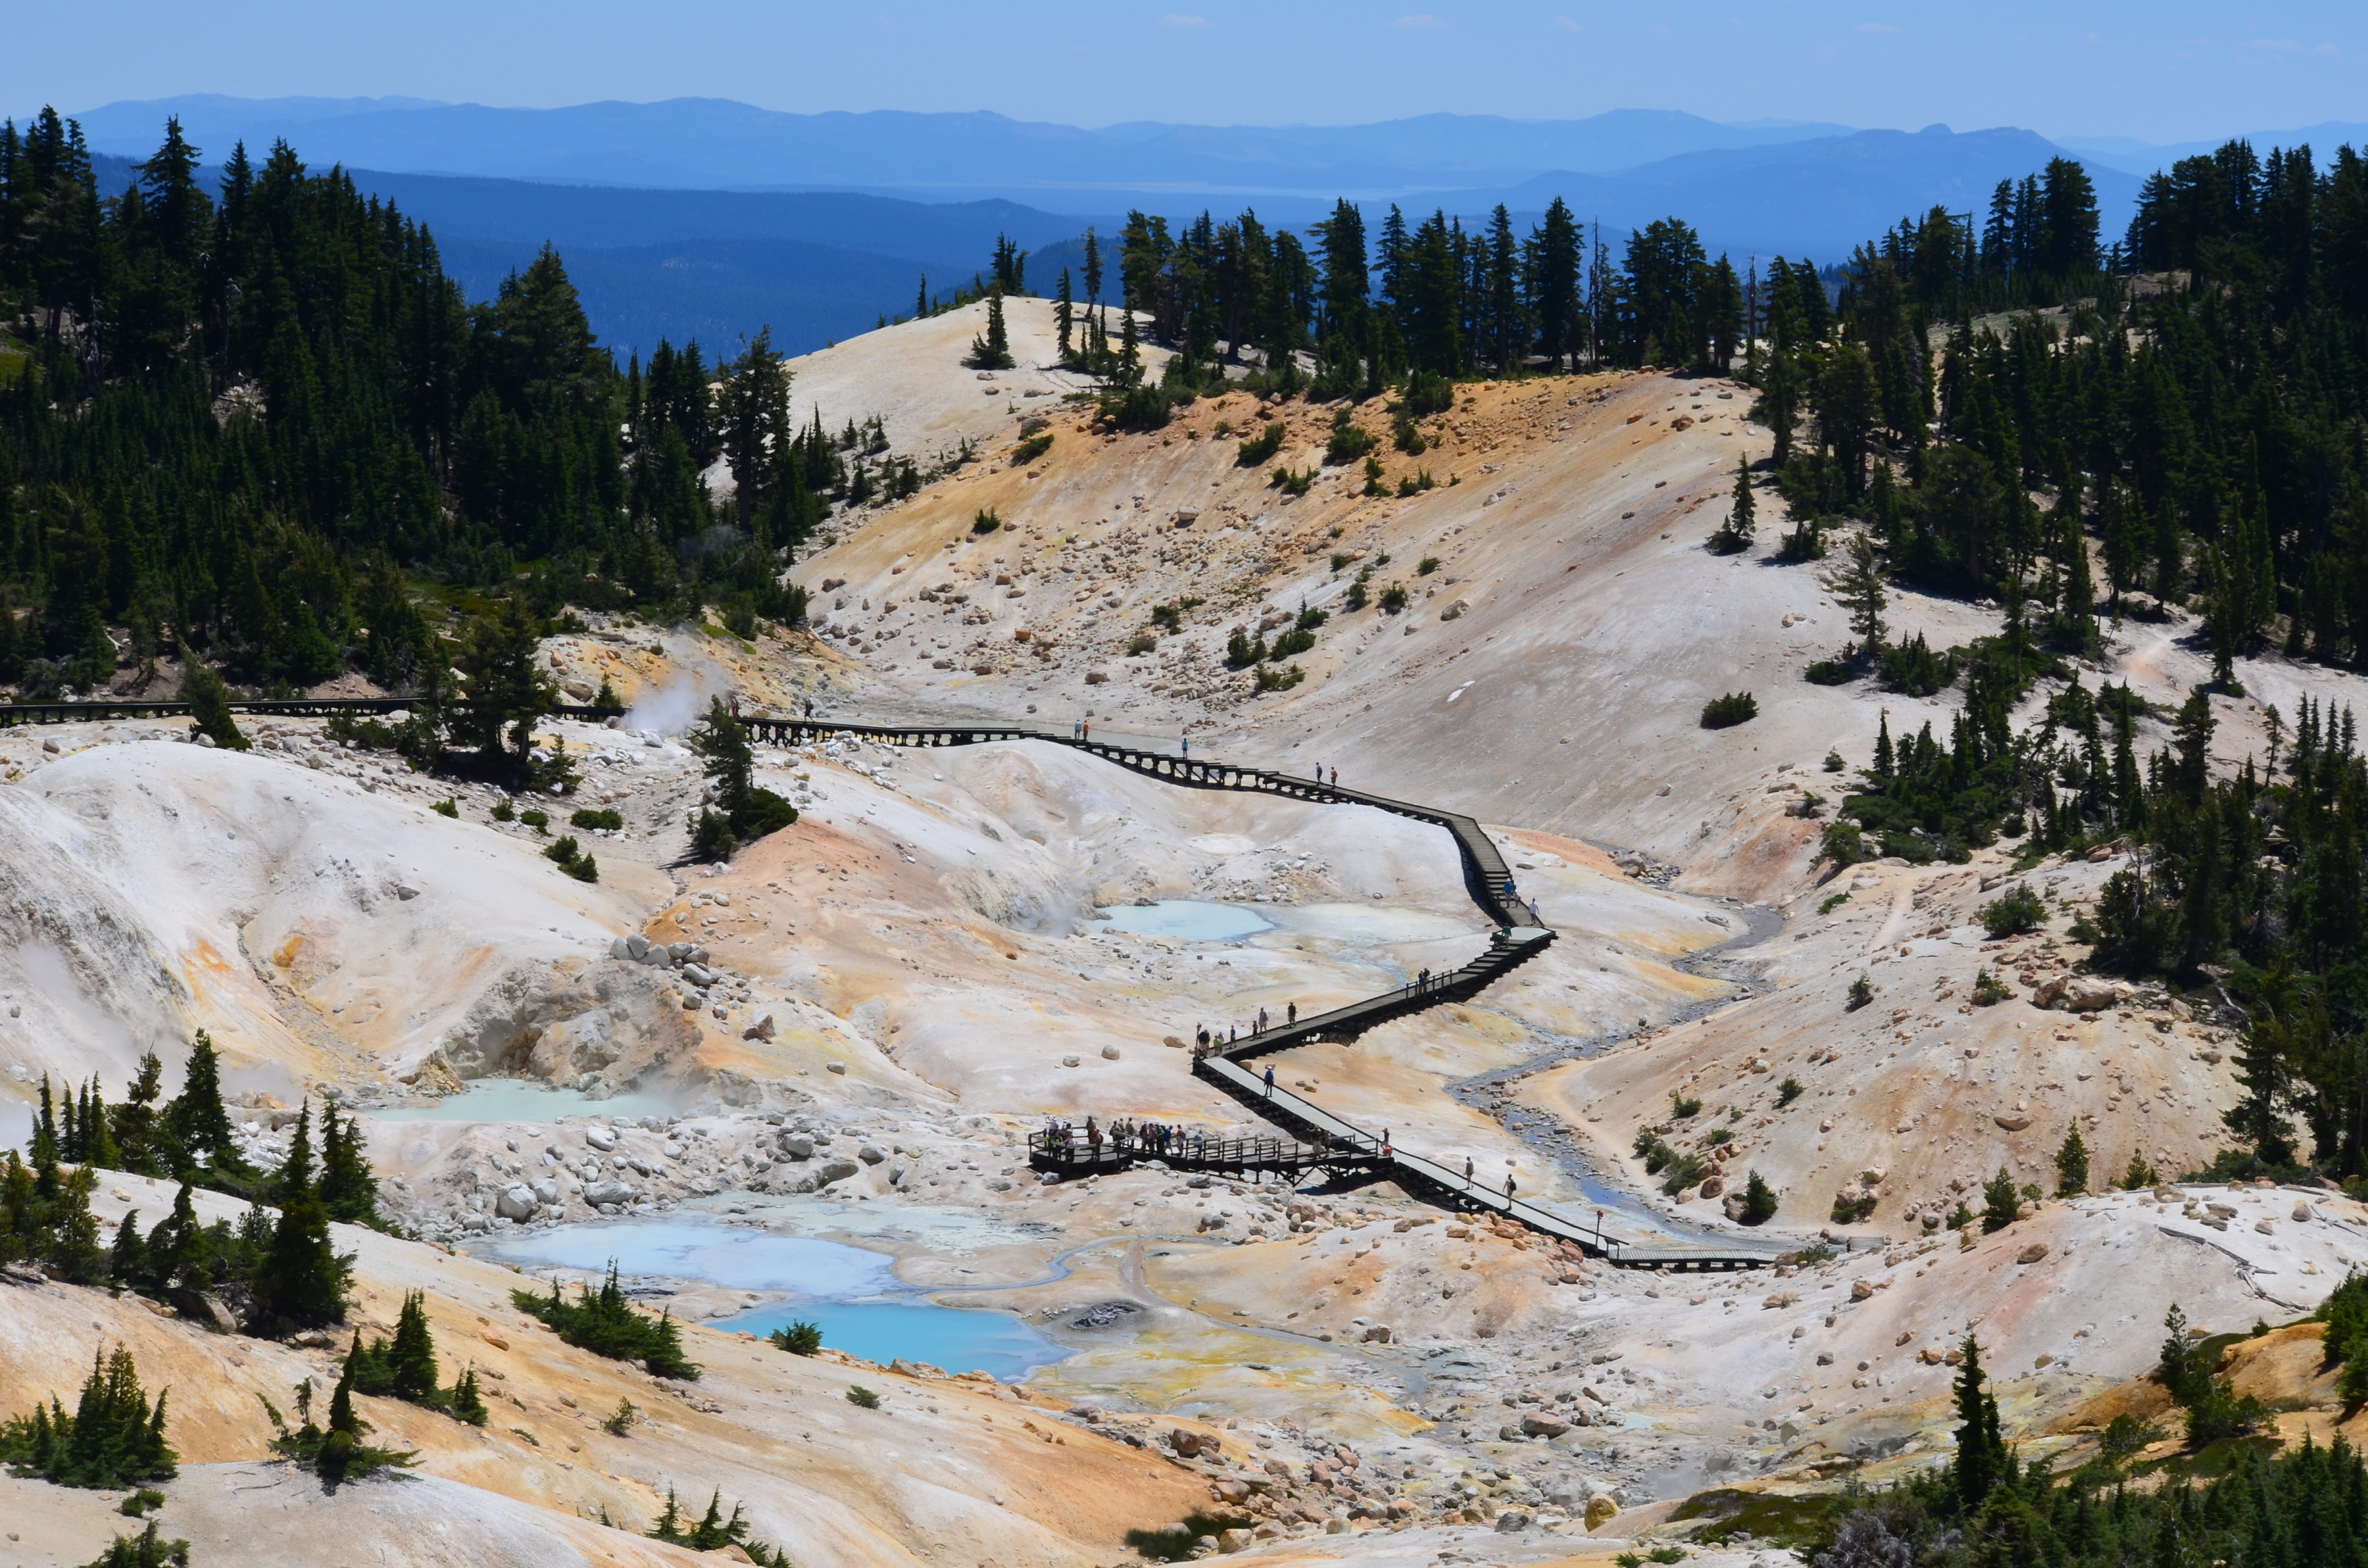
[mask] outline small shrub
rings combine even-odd
[[[879,1409],[881,1402],[879,1395],[862,1385],[849,1385],[845,1396],[848,1403],[866,1409]]]
[[[628,1436],[638,1416],[638,1410],[628,1399],[620,1398],[619,1407],[601,1422],[604,1430],[616,1437]]]
[[[1678,1154],[1665,1169],[1660,1186],[1664,1195],[1673,1197],[1700,1182],[1706,1168],[1706,1163],[1701,1156],[1691,1153]]]
[[[1698,1114],[1702,1107],[1699,1097],[1691,1097],[1673,1091],[1672,1096],[1672,1116],[1679,1119],[1689,1119]]]
[[[1854,1198],[1849,1198],[1837,1194],[1830,1211],[1830,1221],[1835,1223],[1857,1223],[1871,1215],[1876,1207],[1877,1198],[1872,1194],[1861,1194]]]
[[[513,1426],[508,1429],[512,1434],[523,1439],[532,1446],[540,1447],[540,1438],[530,1431],[522,1427]]]
[[[1788,1075],[1780,1085],[1777,1103],[1780,1108],[1788,1106],[1805,1093],[1804,1086],[1795,1078]]]
[[[1242,669],[1262,662],[1267,658],[1269,651],[1262,636],[1253,639],[1247,631],[1237,631],[1229,636],[1226,657],[1229,667]]]
[[[1835,909],[1849,902],[1851,895],[1847,891],[1830,895],[1820,903],[1818,914],[1822,916],[1830,915]]]
[[[1361,611],[1370,601],[1366,579],[1361,576],[1351,584],[1344,597],[1344,608],[1350,612]]]
[[[529,808],[518,813],[518,819],[521,824],[533,829],[540,835],[546,833],[551,819],[547,812],[536,808]]]
[[[1748,1226],[1759,1226],[1774,1217],[1778,1207],[1778,1196],[1757,1170],[1753,1168],[1748,1174],[1742,1209],[1741,1222]]]
[[[1844,771],[1848,766],[1846,761],[1837,751],[1829,750],[1822,763],[1823,770],[1828,773],[1839,773]]]
[[[1238,445],[1237,465],[1246,468],[1256,468],[1261,466],[1280,450],[1287,436],[1287,426],[1282,421],[1268,424],[1258,436],[1242,440]]]
[[[1127,646],[1128,656],[1139,656],[1152,653],[1156,648],[1158,640],[1156,634],[1147,631],[1138,633],[1131,639]]]
[[[1861,972],[1852,983],[1848,991],[1846,1011],[1854,1011],[1861,1009],[1872,1003],[1873,992],[1868,973]]]
[[[1305,677],[1301,667],[1294,664],[1284,669],[1279,669],[1271,665],[1260,666],[1255,675],[1256,689],[1260,692],[1288,690],[1302,683]]]
[[[777,1347],[794,1355],[812,1357],[823,1346],[823,1332],[819,1324],[799,1319],[786,1328],[774,1330],[767,1338]]]
[[[1880,658],[1881,682],[1886,688],[1917,697],[1932,696],[1953,682],[1958,672],[1955,653],[1933,653],[1921,631],[1908,641],[1886,649]]]
[[[1821,660],[1809,665],[1804,673],[1809,683],[1830,687],[1843,685],[1855,678],[1858,672],[1850,664],[1833,660]]]
[[[1657,1175],[1678,1157],[1677,1153],[1650,1128],[1639,1129],[1633,1147],[1634,1153],[1644,1161],[1648,1175]]]
[[[2097,1438],[2100,1453],[2108,1460],[2117,1461],[2125,1460],[2162,1438],[2160,1429],[2142,1422],[2125,1412],[2116,1415],[2107,1425]]]
[[[1330,570],[1337,574],[1346,569],[1352,558],[1347,553],[1335,551],[1329,558]]]
[[[1973,985],[1970,999],[1975,1006],[1987,1006],[2010,999],[2014,994],[1984,967],[1979,969]]]
[[[1874,852],[1866,843],[1863,832],[1858,823],[1837,821],[1827,825],[1821,832],[1820,856],[1842,868],[1873,859]]]
[[[578,809],[570,815],[570,824],[580,829],[589,830],[620,831],[624,825],[621,814],[613,809]]]
[[[119,1512],[124,1516],[136,1518],[143,1517],[147,1511],[163,1506],[166,1501],[165,1494],[153,1488],[143,1486],[123,1498],[119,1505]]]
[[[1418,562],[1417,572],[1417,576],[1427,576],[1436,572],[1441,563],[1440,559],[1435,556],[1424,556]]]
[[[1453,404],[1453,385],[1445,376],[1433,371],[1417,370],[1410,375],[1403,396],[1403,407],[1409,415],[1419,417],[1447,412]]]
[[[1988,936],[1994,940],[2034,932],[2044,922],[2047,914],[2044,901],[2026,882],[2020,882],[2010,892],[1982,906],[1977,915]]]
[[[458,819],[459,812],[456,798],[449,797],[445,800],[435,803],[430,808],[438,814],[451,819]]]
[[[1708,1135],[1707,1143],[1713,1148],[1725,1145],[1732,1141],[1735,1135],[1731,1128],[1721,1127],[1714,1130]]]
[[[1428,444],[1414,419],[1401,413],[1393,423],[1392,438],[1397,449],[1411,456],[1418,456],[1428,449]]]
[[[1269,488],[1279,488],[1292,496],[1304,496],[1311,489],[1318,472],[1313,468],[1296,473],[1287,466],[1277,466],[1269,474]]]
[[[1363,464],[1364,483],[1362,494],[1370,497],[1385,496],[1391,493],[1383,483],[1384,472],[1377,457],[1367,455]]]
[[[984,536],[998,530],[1004,525],[997,511],[984,508],[977,511],[974,517],[971,530],[973,535]]]
[[[2134,1152],[2123,1175],[2116,1184],[2122,1190],[2132,1191],[2150,1188],[2158,1184],[2157,1173],[2142,1153]]]
[[[1408,601],[1408,592],[1404,586],[1394,582],[1384,588],[1379,597],[1379,603],[1383,612],[1394,615],[1404,610]]]
[[[516,809],[510,801],[505,799],[496,801],[488,813],[494,821],[507,823],[516,820]]]
[[[1726,694],[1712,699],[1704,705],[1701,716],[1701,727],[1707,729],[1719,729],[1736,726],[1756,718],[1759,710],[1755,696],[1747,692]]]
[[[598,879],[597,864],[591,857],[582,854],[577,840],[571,835],[560,838],[545,849],[544,856],[568,875],[583,882],[597,882]]]
[[[1020,442],[1014,449],[1012,460],[1014,466],[1023,466],[1042,456],[1049,449],[1053,441],[1053,433],[1046,431]]]

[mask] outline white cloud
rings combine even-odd
[[[1876,34],[1896,34],[1900,30],[1896,26],[1887,23],[1872,21],[1859,24],[1856,30],[1862,33]]]
[[[2317,46],[2314,52],[2322,56],[2340,56],[2342,52],[2341,47],[2328,40]]]
[[[1417,30],[1443,30],[1447,25],[1437,17],[1427,14],[1419,14],[1401,17],[1386,24],[1392,28]]]
[[[1162,17],[1160,25],[1170,28],[1204,28],[1210,25],[1206,17],[1201,16],[1170,13]]]
[[[2269,39],[2252,40],[2252,47],[2259,49],[2284,51],[2294,51],[2300,47],[2294,40]]]
[[[1575,34],[1583,33],[1585,29],[1581,24],[1567,17],[1558,15],[1554,25],[1560,30]]]

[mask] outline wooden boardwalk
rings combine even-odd
[[[1039,725],[884,725],[814,719],[742,718],[754,737],[780,746],[823,742],[838,735],[913,748],[1030,741],[1064,746],[1178,787],[1247,791],[1315,803],[1360,805],[1440,826],[1455,839],[1469,895],[1497,927],[1486,950],[1468,964],[1432,979],[1196,1052],[1192,1071],[1294,1139],[1227,1141],[1193,1158],[1106,1140],[1098,1147],[1042,1133],[1030,1138],[1030,1166],[1062,1174],[1093,1174],[1155,1158],[1173,1167],[1247,1175],[1315,1170],[1395,1180],[1409,1190],[1454,1209],[1499,1214],[1621,1267],[1681,1270],[1726,1270],[1769,1267],[1776,1252],[1621,1236],[1463,1177],[1460,1171],[1391,1145],[1266,1078],[1245,1063],[1261,1055],[1306,1044],[1350,1040],[1372,1026],[1435,1006],[1473,996],[1555,939],[1518,897],[1508,867],[1479,823],[1467,815],[1299,777],[1076,736]]]

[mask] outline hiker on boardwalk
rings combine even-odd
[[[1338,775],[1337,766],[1330,769],[1330,782],[1337,787],[1338,780]]]
[[[1273,1066],[1269,1065],[1265,1069],[1264,1083],[1266,1096],[1270,1098],[1275,1085],[1275,1072]]]
[[[1189,734],[1181,737],[1179,742],[1181,756],[1189,761],[1190,750],[1190,744]]]
[[[1383,1157],[1388,1158],[1393,1154],[1391,1131],[1385,1127],[1382,1138],[1381,1151]]]
[[[1472,1158],[1468,1155],[1464,1163],[1463,1176],[1467,1183],[1473,1181],[1474,1175],[1474,1165]]]
[[[1293,1002],[1287,1005],[1287,1027],[1295,1027],[1296,1019],[1296,1006]]]
[[[1516,1184],[1514,1176],[1508,1172],[1505,1183],[1505,1197],[1508,1206],[1512,1204],[1515,1197]]]
[[[1203,1024],[1198,1028],[1196,1037],[1196,1045],[1198,1052],[1206,1053],[1211,1042],[1211,1030]]]
[[[1258,1011],[1255,1032],[1263,1033],[1267,1029],[1269,1022],[1269,1014],[1262,1005]]]

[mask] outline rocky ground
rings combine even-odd
[[[1848,636],[1823,574],[1773,560],[1782,508],[1763,491],[1758,549],[1707,555],[1738,460],[1767,449],[1734,385],[1637,374],[1465,388],[1413,454],[1383,446],[1383,495],[1321,460],[1332,411],[1205,398],[1153,435],[1098,434],[1058,370],[957,370],[976,310],[878,332],[795,363],[798,400],[833,423],[878,412],[898,454],[973,459],[903,505],[839,515],[797,565],[817,628],[756,637],[595,616],[541,653],[577,699],[608,682],[633,709],[612,725],[546,725],[583,772],[575,797],[517,801],[329,742],[313,721],[255,721],[247,754],[188,744],[180,723],[0,731],[0,1091],[22,1108],[41,1076],[119,1085],[148,1048],[176,1067],[195,1028],[214,1034],[252,1157],[276,1159],[299,1104],[332,1095],[364,1111],[389,1212],[415,1240],[353,1232],[366,1324],[424,1289],[448,1359],[474,1359],[504,1409],[484,1432],[375,1402],[369,1417],[422,1456],[413,1476],[324,1495],[270,1462],[256,1399],[328,1369],[330,1346],[225,1337],[120,1299],[11,1274],[0,1287],[0,1389],[65,1388],[97,1344],[123,1340],[172,1400],[185,1469],[165,1518],[212,1559],[317,1562],[323,1529],[382,1528],[394,1561],[666,1560],[674,1551],[596,1523],[650,1518],[666,1484],[746,1498],[758,1534],[806,1562],[1118,1562],[1129,1530],[1184,1525],[1269,1561],[1596,1562],[1645,1534],[1686,1534],[1679,1500],[1714,1486],[1790,1493],[1931,1462],[1947,1449],[1949,1355],[1978,1333],[2027,1451],[2066,1449],[2145,1391],[2169,1303],[2216,1333],[2304,1315],[2368,1252],[2368,1212],[2331,1192],[2171,1186],[2056,1200],[2054,1153],[2077,1128],[2098,1189],[2138,1155],[2165,1176],[2210,1164],[2235,1090],[2225,1014],[2082,974],[2071,925],[2125,858],[2019,863],[2011,842],[1963,866],[1818,867],[1816,835],[1887,707],[1893,733],[1949,722],[1954,693],[1921,700],[1799,678]],[[1781,1193],[1765,1242],[1809,1256],[1748,1274],[1630,1274],[1381,1187],[1296,1190],[1150,1169],[1048,1186],[1029,1172],[1024,1140],[1048,1119],[1141,1117],[1227,1136],[1267,1131],[1186,1071],[1191,1034],[1370,994],[1467,959],[1487,940],[1444,834],[1380,812],[1175,790],[1047,745],[758,747],[759,772],[803,816],[721,868],[686,864],[685,822],[705,788],[684,729],[721,694],[759,711],[1027,718],[1290,769],[1479,814],[1558,940],[1483,996],[1273,1059],[1278,1079],[1399,1144],[1624,1232],[1738,1236],[1727,1202],[1753,1170]],[[674,1310],[709,1378],[677,1388],[565,1349],[512,1309],[501,1251],[554,1228],[621,1221],[841,1240],[891,1258],[907,1286],[1019,1314],[1068,1354],[1016,1387],[925,1366],[795,1358],[713,1325],[779,1294],[650,1274],[632,1283]],[[2265,753],[2267,705],[2358,702],[2355,677],[2269,659],[2243,665],[2249,699],[2215,701],[2220,767]],[[2205,670],[2189,622],[2130,619],[2084,676],[2174,704]],[[105,1532],[104,1500],[1,1482],[23,1562],[85,1562]],[[1326,611],[1295,687],[1261,693],[1224,659],[1230,636],[1277,637],[1306,608]],[[2230,1354],[2313,1432],[2337,1423],[2283,1329]],[[1224,940],[1126,932],[1107,917],[1172,899],[1244,906],[1268,924]],[[506,1079],[565,1089],[541,1116],[400,1119]],[[1992,629],[1987,608],[1901,594],[1891,624],[1946,645]],[[1951,1225],[2000,1167],[2042,1195],[1997,1235]],[[2040,931],[1994,942],[1979,910],[2022,881],[2046,900]],[[1702,1165],[1668,1193],[1634,1152],[1642,1128]],[[1049,310],[1010,303],[1023,368],[1051,360]],[[1751,725],[1700,730],[1702,701],[1740,688],[1761,702]],[[568,880],[541,852],[568,832],[599,860],[597,884]],[[168,1191],[110,1176],[103,1209],[162,1213]],[[1279,419],[1276,457],[1244,468],[1235,443]],[[1702,1551],[1709,1568],[1774,1568],[1774,1551]],[[645,1410],[624,1438],[597,1425],[621,1397]],[[1269,483],[1274,464],[1318,473],[1303,496]],[[1978,970],[2010,995],[1975,1006]]]

